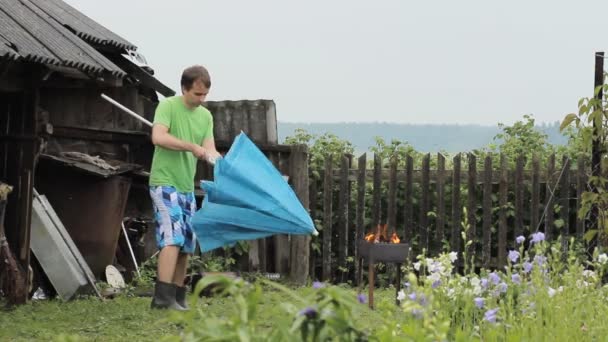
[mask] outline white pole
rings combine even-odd
[[[113,99],[102,93],[101,96],[103,98],[109,102],[113,104],[124,111],[125,112],[138,120],[144,123],[150,127],[154,126],[151,122],[139,115],[129,109]]]
[[[139,277],[141,277],[141,276],[137,262],[136,258],[135,257],[134,252],[129,239],[127,231],[125,227],[124,222],[121,222],[122,230],[126,240],[132,259],[133,262],[136,269],[136,271]]]

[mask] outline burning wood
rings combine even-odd
[[[387,224],[381,225],[379,224],[374,232],[370,232],[363,238],[367,241],[373,243],[400,243],[400,240],[396,232],[393,232],[389,238],[387,231]]]

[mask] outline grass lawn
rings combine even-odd
[[[178,335],[181,329],[167,320],[171,313],[160,310],[149,310],[150,297],[128,297],[122,296],[102,302],[94,297],[65,302],[53,300],[36,301],[9,311],[0,311],[0,341],[52,341],[61,335],[78,335],[82,341],[155,341],[166,335]],[[264,291],[259,311],[259,321],[263,328],[272,326],[277,316],[285,314],[280,306],[281,303],[290,300],[285,294],[275,291]],[[218,315],[227,314],[235,308],[230,298],[212,298],[198,303],[198,307]],[[380,322],[381,318],[362,304],[359,311],[354,315],[359,324],[371,328]],[[394,300],[394,289],[376,290],[375,302]],[[311,292],[312,288],[298,288],[297,293],[304,294]],[[356,289],[351,292],[356,296]]]

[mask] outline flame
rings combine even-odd
[[[382,242],[387,243],[400,243],[400,240],[396,232],[393,232],[389,239],[387,231],[388,225],[386,224],[382,225],[378,224],[375,230],[365,235],[364,239],[368,242],[374,243],[378,243]]]
[[[369,242],[373,242],[375,239],[375,235],[374,233],[371,233],[367,234],[364,238],[365,240]]]
[[[390,240],[391,243],[400,243],[400,240],[396,233],[397,232],[393,232],[393,233]]]

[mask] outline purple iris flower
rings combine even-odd
[[[485,312],[484,316],[484,320],[485,320],[491,323],[496,323],[496,316],[499,309],[500,308],[494,308],[496,309],[492,309]]]
[[[524,273],[528,273],[532,270],[533,266],[533,264],[527,261],[523,263],[523,269]]]
[[[317,315],[317,311],[315,308],[311,307],[307,307],[299,312],[300,315],[303,315],[310,319],[315,318]]]
[[[357,298],[359,302],[363,304],[367,302],[367,297],[363,294],[358,294]]]
[[[516,263],[520,256],[520,253],[518,251],[514,250],[510,250],[508,254],[509,261],[510,259],[512,263]]]
[[[545,240],[545,234],[542,232],[538,232],[531,235],[531,244],[539,243],[540,242]]]

